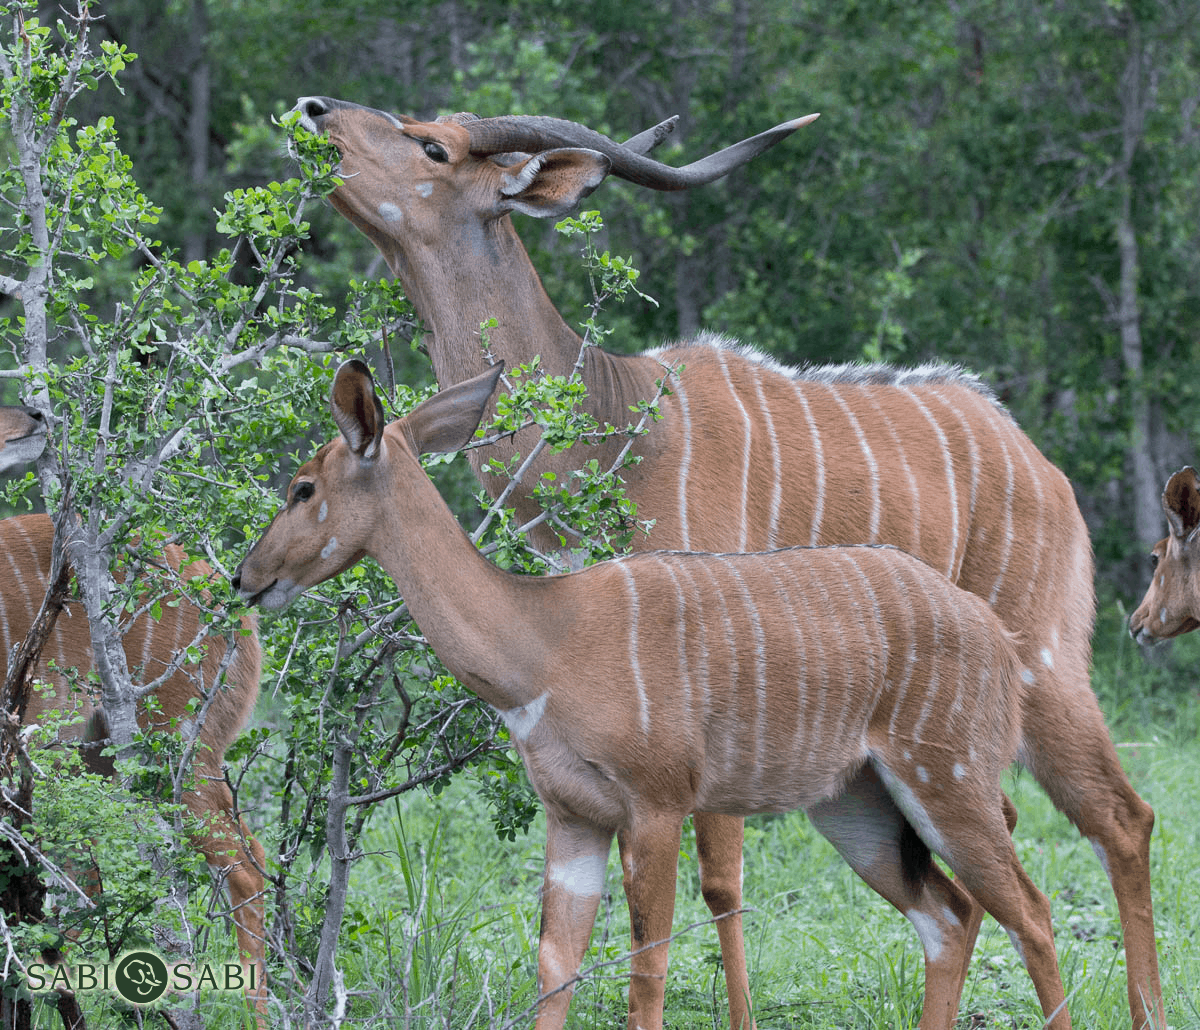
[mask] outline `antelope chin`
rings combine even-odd
[[[253,593],[244,589],[239,590],[239,594],[247,604],[254,605],[265,610],[275,610],[284,608],[294,601],[304,590],[304,586],[291,580],[281,580],[277,579],[261,591]]]

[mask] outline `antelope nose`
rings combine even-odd
[[[325,114],[331,109],[327,98],[312,96],[299,98],[295,107],[304,117],[313,121]]]

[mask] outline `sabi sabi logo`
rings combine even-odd
[[[112,977],[117,990],[123,998],[135,1004],[149,1004],[161,997],[166,991],[169,979],[166,964],[159,956],[149,952],[135,952],[125,956],[118,964]]]
[[[28,983],[32,991],[110,992],[137,1006],[149,1005],[163,997],[169,990],[177,994],[206,989],[224,992],[238,992],[257,989],[257,968],[236,963],[204,964],[197,968],[185,961],[169,965],[162,957],[150,951],[136,951],[125,954],[116,964],[99,964],[83,961],[72,965],[33,963],[29,966]]]

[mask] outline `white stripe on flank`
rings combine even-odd
[[[819,603],[810,596],[802,607],[808,624],[813,629],[805,638],[807,646],[812,648],[811,667],[821,670],[821,680],[819,687],[810,684],[809,698],[816,697],[816,708],[808,725],[808,732],[812,750],[816,749],[822,739],[822,730],[826,712],[826,704],[831,692],[838,690],[842,681],[833,680],[831,672],[832,661],[826,646],[829,636],[825,631],[830,621],[836,621],[845,615],[834,603],[827,589],[823,576],[811,575],[805,583],[820,593]],[[846,668],[845,657],[842,653],[843,681]],[[844,652],[844,647],[838,647],[837,652]],[[840,643],[834,638],[834,644]]]
[[[969,672],[968,635],[963,624],[961,607],[953,602],[948,596],[942,610],[948,609],[952,614],[957,637],[958,663],[959,671],[954,698],[943,721],[949,727],[953,719],[962,714],[964,703],[964,695],[969,679]]]
[[[912,727],[911,735],[914,743],[919,746],[923,743],[921,736],[922,729],[933,713],[938,701],[941,683],[942,635],[939,631],[938,619],[934,617],[931,621],[932,637],[929,653],[931,657],[931,667],[928,682],[924,684],[924,702],[918,718]]]
[[[997,440],[1002,450],[1006,477],[1004,508],[1004,535],[999,570],[988,599],[993,608],[996,605],[1008,571],[1014,542],[1013,515],[1013,504],[1015,492],[1015,475],[1012,458],[1006,440],[998,435]]]
[[[951,541],[950,552],[944,574],[953,580],[958,562],[959,540],[960,534],[956,479],[953,458],[944,431],[939,423],[912,388],[905,388],[907,392],[934,430],[940,445],[943,461],[943,468],[947,483],[951,521]]]
[[[735,559],[723,556],[720,560],[734,581],[741,596],[745,612],[750,621],[754,636],[756,716],[755,725],[755,785],[761,788],[763,776],[767,773],[768,756],[764,755],[765,731],[767,726],[768,692],[766,660],[766,642],[760,614],[753,595],[746,585]]]
[[[664,556],[660,559],[670,579],[676,593],[676,607],[678,662],[678,669],[682,687],[683,725],[689,727],[692,723],[692,687],[688,659],[686,607],[685,597],[670,557]]]
[[[825,465],[821,433],[813,418],[808,402],[804,395],[803,382],[796,382],[793,387],[795,395],[800,404],[809,429],[812,446],[815,472],[812,488],[813,502],[812,521],[809,546],[817,546],[820,541],[821,524],[823,520],[825,492]]]
[[[186,645],[190,642],[189,635],[185,633],[184,621],[179,615],[179,609],[170,609],[175,612],[173,641],[168,656],[156,672],[155,677],[162,671],[163,667],[170,662],[177,653],[181,652]],[[148,620],[148,638],[155,625],[152,620]],[[145,680],[150,679],[143,673]]]
[[[744,756],[736,734],[740,723],[738,707],[741,695],[738,673],[739,664],[736,635],[721,586],[713,572],[713,562],[703,561],[692,565],[704,573],[708,586],[702,593],[706,600],[712,598],[719,611],[720,622],[723,627],[729,674],[728,679],[719,679],[716,685],[718,707],[728,713],[709,735],[708,746],[716,751],[715,745],[720,744],[724,755],[723,770],[717,774],[719,784],[730,782],[730,778],[740,776],[744,765]],[[713,654],[719,645],[715,632],[710,639],[706,631],[715,621],[710,614],[705,619],[705,654]],[[710,694],[709,681],[709,668],[705,666],[706,691]]]
[[[904,671],[898,682],[891,678],[896,692],[888,732],[890,739],[894,739],[897,732],[898,720],[905,703],[907,691],[911,683],[919,657],[915,628],[914,605],[907,575],[908,570],[904,569],[893,575],[892,583],[901,595],[902,604],[895,606],[906,613],[906,621],[904,627],[904,635],[900,640],[905,646],[907,656]]]
[[[837,551],[837,568],[844,595],[850,605],[851,611],[842,613],[842,617],[849,626],[857,627],[862,634],[864,644],[861,650],[841,642],[838,649],[845,668],[843,683],[854,684],[856,689],[843,691],[844,701],[835,737],[850,746],[849,729],[863,713],[863,706],[868,696],[862,688],[869,686],[875,689],[881,686],[881,681],[870,674],[872,669],[885,669],[887,644],[875,594],[855,558],[861,553],[871,553],[865,549],[847,549]],[[873,610],[866,610],[864,592],[851,583],[852,574],[856,574],[867,590]],[[865,736],[860,738],[861,748],[866,749]],[[873,693],[871,704],[879,696]]]
[[[144,633],[140,659],[141,679],[145,684],[158,676],[160,669],[151,669],[150,662],[154,656],[152,648],[154,635],[158,625],[147,611],[139,620]],[[182,620],[178,619],[179,609],[168,609],[164,604],[163,613],[173,611],[176,615],[176,633],[178,638],[178,623]]]
[[[765,544],[766,549],[770,550],[777,547],[777,531],[782,502],[782,484],[783,474],[781,450],[771,414],[771,407],[764,395],[762,381],[763,373],[760,366],[755,370],[755,381],[758,404],[758,413],[763,420],[771,448],[772,468],[772,485],[769,516]]]
[[[980,474],[983,460],[969,421],[954,399],[943,396],[941,388],[932,390],[932,397],[941,401],[949,414],[953,416],[958,424],[961,436],[967,444],[970,466],[970,486],[969,501],[967,509],[966,534],[969,540],[971,529],[975,523],[975,514]],[[974,402],[983,401],[988,406],[990,414],[994,414],[994,409],[986,398],[972,390],[969,398]],[[958,568],[953,579],[957,582]],[[968,544],[964,545],[964,553]]]
[[[870,471],[872,506],[869,522],[867,539],[861,542],[872,544],[878,542],[878,533],[882,509],[882,500],[880,491],[879,470],[870,446],[858,420],[842,397],[838,388],[831,385],[830,394],[847,418]]]
[[[807,716],[809,689],[807,655],[804,636],[797,616],[807,608],[802,599],[798,603],[793,597],[788,584],[795,584],[795,579],[789,576],[782,581],[775,573],[775,562],[765,566],[774,584],[776,592],[782,602],[782,611],[792,614],[786,620],[792,630],[793,646],[790,656],[795,668],[796,714],[796,723],[793,734],[793,755],[803,755],[807,740]]]
[[[616,564],[624,575],[629,589],[630,597],[628,608],[630,619],[630,635],[629,646],[630,662],[638,697],[639,717],[641,729],[644,735],[649,736],[650,730],[650,704],[640,665],[638,628],[639,616],[639,608],[638,593],[634,577],[625,562]]]
[[[676,375],[671,386],[672,394],[678,402],[681,416],[683,442],[681,448],[678,484],[678,506],[680,525],[680,549],[690,550],[690,538],[688,520],[687,490],[690,468],[692,449],[691,437],[692,431],[689,406],[682,375]]]
[[[687,589],[681,595],[681,602],[684,607],[691,605],[694,616],[694,625],[698,635],[697,647],[691,648],[684,647],[681,657],[688,672],[686,678],[691,699],[699,691],[702,717],[701,728],[707,729],[712,708],[710,679],[708,659],[707,621],[704,604],[704,595],[692,577],[690,563],[679,563],[679,571],[687,581]],[[695,661],[695,676],[690,675],[691,666],[685,663]],[[681,639],[686,640],[686,623],[681,630]]]
[[[1042,588],[1040,581],[1040,571],[1042,560],[1047,548],[1044,533],[1046,520],[1043,516],[1046,509],[1043,485],[1038,470],[1034,468],[1027,442],[1013,423],[1008,422],[1009,435],[1022,459],[1027,473],[1024,483],[1031,484],[1033,497],[1029,496],[1030,491],[1023,485],[1020,492],[1025,505],[1032,503],[1036,517],[1022,519],[1022,553],[1030,559],[1030,565],[1023,578],[1025,591],[1017,604],[1016,611],[1028,611],[1033,607]],[[1037,540],[1030,540],[1028,534],[1031,525],[1037,525]]]
[[[915,554],[921,554],[921,521],[920,486],[906,455],[903,441],[895,429],[889,416],[889,410],[879,403],[877,391],[866,391],[865,396],[876,410],[871,423],[873,427],[882,424],[887,430],[898,457],[903,475],[908,485],[908,496],[912,504],[910,529],[912,533],[910,546],[905,549]],[[889,542],[898,544],[894,534],[888,534]],[[889,491],[889,509],[895,504]],[[889,478],[889,485],[893,481]]]
[[[875,554],[871,551],[862,552],[847,550],[843,553],[843,560],[849,563],[858,577],[870,603],[870,611],[863,611],[863,625],[875,625],[877,632],[877,642],[872,653],[878,656],[879,668],[886,670],[889,663],[889,640],[887,630],[887,623],[874,586],[869,577],[856,559],[861,554]],[[855,591],[854,596],[859,596],[859,592]]]
[[[725,350],[716,350],[726,384],[741,416],[744,434],[741,473],[742,495],[739,542],[738,550],[744,553],[747,549],[747,540],[749,500],[749,479],[751,459],[752,425],[750,418],[730,376],[727,365]]]

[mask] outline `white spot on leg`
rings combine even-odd
[[[1025,955],[1019,938],[1013,930],[1005,928],[1009,936],[1015,950],[1023,966],[1028,969]]]
[[[599,895],[603,891],[607,855],[582,855],[568,862],[553,865],[548,869],[547,878],[551,884],[579,897],[591,897]]]
[[[1041,660],[1047,669],[1053,669],[1053,656],[1051,651],[1047,647],[1041,651]]]
[[[956,763],[953,768],[953,776],[956,781],[962,781],[966,774],[966,769],[962,763]]]
[[[1032,685],[1035,680],[1033,672],[1027,668],[1022,670],[1021,676],[1022,681],[1027,685]]]
[[[932,916],[918,910],[910,910],[904,914],[914,926],[922,943],[927,961],[933,963],[937,961],[944,947],[944,941],[942,932],[937,920]]]
[[[1102,844],[1097,839],[1089,838],[1089,841],[1102,866],[1107,877],[1112,881],[1112,875],[1110,866],[1106,851]]]
[[[320,553],[320,557],[324,560],[329,558],[336,550],[338,546],[338,542],[336,536],[331,536],[327,543]]]

